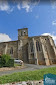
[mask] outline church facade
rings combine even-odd
[[[48,36],[39,36],[29,37],[28,34],[28,28],[24,28],[22,29],[18,29],[18,40],[17,41],[13,41],[5,42],[0,43],[0,54],[7,54],[11,56],[12,58],[16,59],[17,58],[24,61],[26,63],[32,64],[43,65],[49,65],[56,64],[56,48],[53,40],[52,37]]]

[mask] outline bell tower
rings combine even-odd
[[[27,39],[28,37],[28,28],[24,28],[22,29],[18,29],[18,40],[23,39]]]

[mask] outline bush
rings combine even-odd
[[[2,57],[0,59],[0,67],[13,67],[14,65],[14,59],[10,59],[12,58],[8,55],[2,55]]]
[[[8,67],[14,67],[14,59],[9,59],[8,63],[5,65]]]
[[[4,55],[6,54],[2,55],[1,59],[3,67],[5,65],[6,66],[8,62],[11,57],[8,55]]]

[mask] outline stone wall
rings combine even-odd
[[[36,37],[30,37],[29,40],[28,44],[29,44],[28,48],[28,52],[29,58],[28,56],[29,62],[29,63],[33,63],[41,65],[49,65],[56,64],[56,50],[55,45],[53,39],[49,36],[38,36]],[[31,48],[35,49],[32,51],[34,52],[31,52]],[[33,47],[32,48],[31,42],[33,43]]]
[[[45,65],[44,54],[43,55],[42,43],[40,41],[40,37],[32,37],[34,38],[29,38],[29,40],[28,44],[29,42],[28,51],[29,55],[28,53],[29,57],[29,63],[32,63],[41,65]],[[31,41],[33,44],[33,52],[31,52],[31,44],[30,46]],[[39,45],[38,43],[39,41]],[[38,46],[37,47],[37,45],[38,45]]]
[[[28,39],[24,39],[22,40],[18,40],[18,58],[22,60],[26,63],[28,63]]]
[[[0,43],[0,53],[3,54],[7,54],[11,56],[13,58],[17,58],[19,56],[17,55],[18,49],[18,44],[17,43],[19,42],[15,41],[9,41],[11,42],[6,42]],[[10,52],[13,51],[12,53]],[[11,49],[12,47],[12,51]]]
[[[22,29],[18,29],[18,40],[27,39],[28,37],[28,28],[24,28]]]

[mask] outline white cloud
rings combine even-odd
[[[0,34],[0,42],[12,41],[11,40],[11,39],[8,35],[1,33]]]
[[[20,6],[20,3],[18,3],[17,8],[20,10],[22,8],[26,10],[26,12],[30,12],[31,10],[30,3],[29,5],[30,2],[28,0],[26,1],[23,0]]]
[[[0,3],[0,11],[12,12],[13,10],[14,9],[10,7],[7,0],[5,1],[6,0],[1,0]]]
[[[46,36],[48,35],[52,37],[55,43],[56,46],[56,35],[49,33],[44,33],[41,35]]]
[[[18,4],[17,7],[19,10],[21,9],[20,4]]]
[[[25,1],[23,1],[22,4],[22,8],[25,8],[27,13],[28,12],[30,11],[30,7],[29,2]]]
[[[54,10],[56,7],[56,0],[49,0],[51,1],[51,5]]]
[[[56,25],[56,20],[52,22],[52,25]]]
[[[32,12],[32,9],[37,5],[38,5],[40,0],[34,0],[36,1],[28,0],[21,0],[21,4],[20,6],[19,4],[20,2],[18,3],[17,8],[20,10],[22,8],[26,10],[26,12]]]
[[[12,12],[14,9],[15,6],[16,8],[17,6],[18,10],[25,9],[27,13],[28,12],[32,12],[32,9],[37,5],[38,5],[40,0],[13,0],[12,3],[12,7],[10,4],[8,0],[1,0],[0,3],[0,11],[6,11],[8,13]]]

